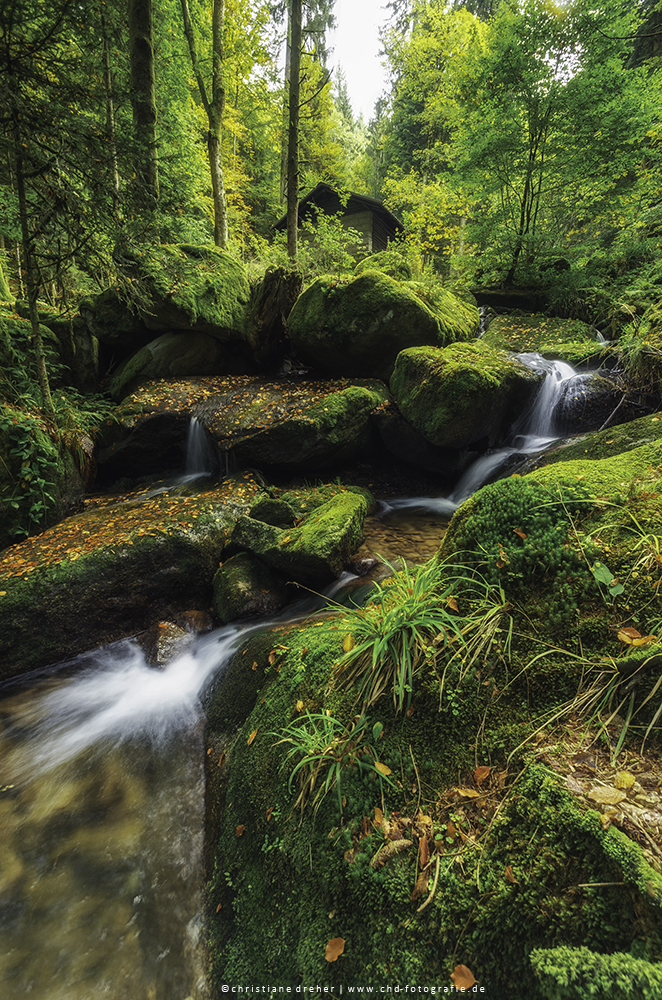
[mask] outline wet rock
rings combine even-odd
[[[103,445],[98,456],[100,472],[107,481],[126,475],[133,476],[184,465],[183,455],[190,417],[195,416],[207,429],[221,451],[244,465],[302,470],[315,470],[353,458],[371,440],[370,413],[388,397],[386,386],[376,380],[302,381],[268,381],[247,376],[195,378],[173,382],[160,381],[145,385],[125,399],[118,408],[118,423],[105,428]]]
[[[493,347],[518,353],[537,352],[548,360],[562,360],[576,367],[596,366],[617,355],[615,347],[598,341],[596,328],[577,319],[567,319],[539,314],[523,315],[500,315],[491,320],[483,338],[484,342]]]
[[[213,580],[213,602],[214,610],[222,624],[226,624],[239,619],[250,618],[276,614],[287,604],[288,596],[285,580],[273,572],[262,560],[247,552],[241,552],[222,563]]]
[[[378,271],[366,271],[351,279],[319,278],[299,298],[290,315],[289,330],[292,348],[301,360],[326,375],[367,376],[389,378],[398,353],[408,347],[419,345],[442,345],[474,336],[478,329],[478,311],[475,305],[461,300],[443,288],[433,292],[413,282],[399,282]]]
[[[292,526],[296,519],[296,514],[293,508],[287,501],[278,498],[262,497],[252,507],[250,513],[251,517],[276,527],[285,528]]]
[[[288,317],[302,289],[303,282],[302,277],[297,271],[276,268],[267,271],[253,296],[247,320],[247,340],[250,346],[253,358],[261,365],[271,365],[283,354],[287,341]]]
[[[372,413],[371,419],[388,451],[398,459],[439,475],[442,479],[450,484],[455,482],[457,478],[476,456],[476,453],[437,447],[428,441],[400,412],[392,400],[387,400]]]
[[[296,527],[281,529],[247,516],[240,517],[232,534],[232,550],[239,548],[252,552],[272,568],[286,574],[287,578],[316,585],[328,582],[337,577],[361,543],[364,522],[370,502],[363,492],[340,490],[335,496],[316,507]]]
[[[238,516],[249,509],[262,486],[248,474],[198,494],[173,494],[148,490],[119,499],[100,501],[40,535],[7,549],[0,558],[0,678],[9,677],[141,631],[157,619],[174,620],[192,604],[203,608],[211,605],[213,577]]]
[[[169,621],[160,621],[139,638],[140,644],[144,651],[149,664],[159,669],[163,669],[193,646],[194,634]]]
[[[478,341],[470,344],[455,344],[442,349],[429,347],[412,348],[399,353],[389,387],[404,418],[429,442],[439,448],[461,449],[480,443],[494,445],[516,412],[523,410],[533,397],[542,376],[512,356]]]

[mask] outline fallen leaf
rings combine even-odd
[[[491,771],[491,766],[480,766],[475,769],[474,774],[474,779],[479,786],[489,775]]]
[[[245,825],[241,824],[236,827],[235,834],[236,837],[241,837],[243,834],[245,829]]]
[[[520,529],[517,528],[513,529],[514,533],[524,540],[527,538],[527,534],[523,531]]]
[[[407,709],[406,716],[407,718],[411,718],[413,716],[415,709],[413,705],[411,705],[408,710]]]
[[[297,712],[299,712],[303,709],[303,705],[304,705],[303,701],[299,699],[296,703],[296,708]]]
[[[452,981],[457,989],[470,989],[476,982],[476,980],[469,968],[464,965],[457,965],[451,976]]]
[[[613,784],[616,789],[625,790],[633,786],[636,779],[630,772],[624,771],[619,771],[614,777]]]
[[[507,880],[512,884],[517,884],[517,880],[513,873],[512,868],[509,864],[505,870],[504,874]]]
[[[254,661],[252,665],[252,670],[255,671],[256,671],[258,666],[257,661]]]
[[[380,826],[382,824],[384,817],[382,810],[378,807],[375,807],[375,816],[374,821],[375,825]]]
[[[456,599],[450,595],[446,597],[446,602],[449,607],[454,611],[458,612],[459,610]]]
[[[473,789],[465,788],[456,788],[454,791],[462,797],[466,797],[471,798],[477,797],[481,794],[479,792]]]
[[[429,860],[429,848],[427,836],[422,836],[419,841],[419,860],[421,868],[424,868],[427,864]]]
[[[613,787],[607,787],[599,786],[588,791],[588,797],[599,804],[615,805],[626,799],[626,794],[622,791]]]
[[[377,771],[382,775],[387,776],[392,773],[391,769],[386,765],[378,761],[376,761],[374,766]]]
[[[266,808],[266,818],[267,822],[269,822],[271,818],[273,811],[274,808],[275,807],[271,806]]]
[[[638,647],[648,645],[653,642],[657,642],[657,636],[653,635],[647,635],[639,638],[635,638],[632,642],[632,646]]]
[[[253,742],[257,734],[258,729],[255,729],[249,736],[247,741],[247,745],[250,746]]]
[[[617,637],[620,642],[627,644],[633,644],[633,640],[641,638],[641,633],[633,627],[625,627],[620,629],[617,634]]]
[[[225,752],[222,752],[219,758],[217,767],[223,766],[222,765],[225,759]]]
[[[222,906],[222,903],[220,903],[217,905],[216,912],[217,913],[221,910]]]
[[[325,952],[325,958],[329,963],[337,960],[339,956],[343,954],[346,941],[338,936],[337,938],[331,939],[327,944]]]
[[[347,653],[351,651],[355,646],[355,642],[354,638],[352,634],[345,635],[343,642],[343,650]]]
[[[276,651],[272,649],[269,654],[268,658],[268,662],[271,666],[275,663],[276,657]]]
[[[211,756],[212,750],[211,746],[207,751],[207,755],[209,756],[210,754]]]

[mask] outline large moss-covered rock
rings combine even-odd
[[[250,516],[239,517],[232,535],[232,548],[240,547],[254,553],[269,566],[305,583],[323,584],[338,576],[347,563],[351,554],[357,550],[363,537],[363,525],[370,501],[363,492],[339,489],[330,499],[317,506],[294,527],[282,529]]]
[[[608,359],[616,357],[616,350],[613,346],[598,342],[596,329],[580,320],[546,316],[541,314],[524,315],[499,315],[491,321],[483,337],[484,342],[493,347],[517,353],[536,352],[549,360],[563,360],[576,367],[585,366],[596,366]]]
[[[649,414],[621,424],[588,434],[583,434],[561,442],[554,447],[536,457],[531,464],[531,469],[568,460],[592,460],[615,456],[656,440],[662,435],[662,417],[658,414]]]
[[[91,331],[103,343],[139,347],[153,339],[149,331],[165,332],[175,330],[207,333],[226,343],[243,342],[250,291],[247,275],[242,265],[229,254],[210,246],[172,245],[145,248],[125,257],[124,270],[130,282],[130,292],[109,289],[94,298],[87,298],[80,303],[80,311]]]
[[[403,349],[417,345],[443,345],[473,336],[478,329],[478,312],[475,306],[456,298],[451,292],[441,289],[433,293],[415,283],[400,282],[380,272],[368,270],[353,278],[341,279],[326,277],[317,279],[298,299],[289,317],[289,332],[293,351],[303,361],[322,373],[330,375],[390,377],[397,354]]]
[[[144,630],[156,619],[171,618],[192,607],[209,608],[212,596],[212,579],[238,516],[249,508],[261,487],[249,474],[196,496],[145,491],[123,499],[98,502],[38,536],[5,550],[0,559],[0,678],[9,677]]]
[[[181,468],[188,424],[192,415],[202,422],[222,452],[244,464],[302,470],[317,470],[352,457],[370,441],[369,414],[389,396],[386,386],[378,381],[265,381],[257,378],[237,377],[195,378],[173,382],[161,381],[147,384],[123,400],[117,411],[119,422],[105,429],[104,445],[99,455],[99,466],[105,477],[133,476],[172,467],[171,458],[176,453]]]
[[[463,448],[479,442],[493,444],[508,424],[531,401],[542,376],[512,356],[478,341],[467,344],[455,344],[442,349],[427,347],[411,348],[399,353],[390,383],[391,390],[401,413],[431,444],[441,448]]]
[[[176,333],[170,332],[152,340],[120,365],[110,382],[109,389],[113,398],[119,401],[143,383],[159,379],[174,379],[188,376],[244,373],[249,362],[229,346],[222,343],[216,338],[202,332]]]
[[[659,560],[659,526],[662,521],[662,438],[603,459],[574,459],[545,466],[526,475],[511,477],[481,488],[455,512],[441,546],[440,557],[466,564],[474,561],[487,581],[503,588],[508,600],[521,602],[537,635],[549,641],[578,642],[586,655],[619,657],[622,647],[616,635],[624,622],[646,635],[656,635],[662,622],[662,607],[659,594],[662,577],[662,566]]]

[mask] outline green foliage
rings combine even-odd
[[[3,467],[0,476],[0,509],[3,513],[4,531],[11,540],[18,540],[43,527],[47,515],[53,507],[57,462],[57,451],[48,437],[44,424],[37,416],[2,405],[0,409],[0,461]]]
[[[401,712],[410,706],[414,688],[414,678],[434,654],[434,643],[463,643],[462,620],[453,612],[451,602],[453,593],[461,576],[460,572],[445,573],[443,567],[431,561],[424,567],[413,573],[406,567],[377,588],[368,605],[351,613],[348,624],[353,644],[337,667],[334,683],[344,688],[355,687],[364,708],[374,705],[385,692],[390,691],[396,712]]]
[[[339,816],[343,815],[343,779],[350,770],[358,769],[359,773],[370,773],[392,785],[392,781],[388,777],[388,768],[381,764],[373,744],[378,740],[383,728],[379,722],[372,727],[372,735],[368,734],[368,719],[363,715],[356,718],[347,726],[327,712],[313,713],[307,711],[305,716],[294,721],[283,729],[278,743],[292,744],[283,766],[296,757],[300,757],[290,774],[288,787],[291,791],[295,777],[299,777],[300,791],[294,808],[300,806],[302,812],[312,797],[317,785],[317,793],[313,800],[316,810],[330,790],[335,790]]]
[[[662,966],[623,953],[599,954],[586,947],[574,948],[564,946],[550,949],[541,948],[531,951],[530,960],[541,989],[544,1000],[656,1000],[662,991]]]

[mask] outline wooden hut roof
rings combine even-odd
[[[350,191],[346,204],[342,203],[339,193],[332,187],[325,183],[320,183],[298,202],[298,222],[314,217],[316,208],[330,215],[340,213],[344,215],[350,215],[365,211],[371,211],[379,216],[388,229],[395,233],[403,231],[404,227],[400,220],[385,207],[382,202],[369,196]],[[285,215],[274,224],[274,230],[285,230],[287,225],[287,216]]]

